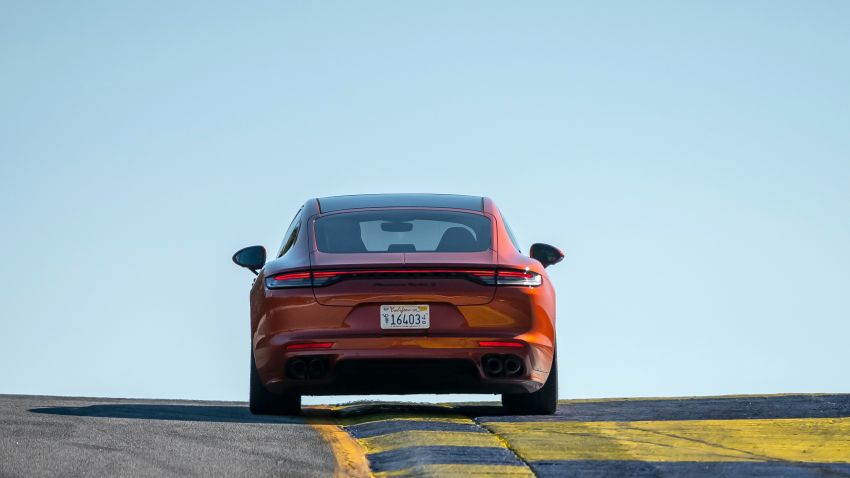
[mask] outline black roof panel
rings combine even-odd
[[[443,194],[424,194],[402,193],[398,194],[373,194],[338,196],[318,198],[321,213],[351,209],[393,207],[425,207],[463,209],[478,211],[483,211],[483,201],[481,196],[474,196]]]

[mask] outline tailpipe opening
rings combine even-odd
[[[524,363],[522,359],[515,355],[497,355],[487,355],[482,358],[482,366],[484,373],[487,377],[516,377],[521,376],[524,371]]]
[[[484,371],[487,376],[498,376],[502,374],[504,370],[504,366],[501,358],[494,356],[484,357],[483,364]]]
[[[300,358],[295,358],[290,360],[287,364],[287,373],[291,378],[298,379],[304,379],[306,376],[308,367],[307,363],[304,359]]]
[[[522,364],[521,360],[517,357],[513,356],[509,356],[504,359],[504,368],[506,376],[515,376],[520,374],[522,370]]]
[[[321,379],[328,373],[328,357],[294,357],[287,362],[286,367],[286,372],[288,377],[296,380],[315,379]]]
[[[309,362],[307,368],[307,373],[309,378],[315,379],[320,378],[324,376],[327,370],[326,360],[322,358],[312,358]]]

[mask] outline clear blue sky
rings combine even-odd
[[[524,247],[541,240],[567,250],[567,260],[550,270],[558,292],[561,397],[657,396],[698,394],[850,391],[850,54],[850,2],[739,2],[312,2],[3,2],[0,6],[0,272],[0,393],[228,399],[246,399],[249,344],[247,293],[253,276],[229,262],[236,248],[256,243],[275,248],[296,209],[307,197],[364,192],[449,192],[488,195],[500,204]]]

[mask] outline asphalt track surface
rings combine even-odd
[[[334,454],[315,429],[300,419],[253,417],[243,403],[182,401],[67,398],[33,396],[0,396],[0,476],[185,476],[208,475],[275,476],[330,476],[334,469]]]
[[[244,403],[72,398],[28,396],[0,396],[0,476],[378,476],[741,476],[827,476],[850,477],[850,395],[776,395],[685,398],[563,400],[555,416],[506,416],[496,404],[424,405],[398,403],[356,403],[342,406],[306,408],[302,418],[257,417],[250,415]]]

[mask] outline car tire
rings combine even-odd
[[[558,392],[557,369],[557,356],[555,356],[546,383],[536,392],[521,394],[503,394],[502,399],[503,409],[510,414],[519,415],[550,415],[555,413],[557,408]]]
[[[299,415],[301,406],[301,396],[294,394],[274,394],[268,391],[260,379],[256,367],[252,351],[251,356],[250,385],[249,396],[249,408],[251,413],[257,415]]]

